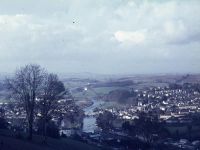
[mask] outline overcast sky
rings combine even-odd
[[[85,72],[109,74],[114,74],[118,73],[123,74],[131,73],[135,74],[154,73],[200,73],[200,0],[0,0],[0,72],[13,72],[15,68],[28,63],[37,63],[51,71],[59,73],[70,73]]]

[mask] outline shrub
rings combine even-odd
[[[56,126],[54,122],[50,122],[49,124],[48,122],[47,129],[47,136],[55,138],[59,138],[60,134],[59,136],[59,129],[57,125]]]
[[[4,118],[0,118],[0,129],[7,129],[9,124],[8,123]]]

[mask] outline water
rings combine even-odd
[[[90,133],[94,133],[94,132],[97,128],[96,122],[96,118],[92,116],[88,117],[85,117],[83,120],[83,130],[82,128],[83,132]]]
[[[86,116],[83,120],[83,132],[90,133],[94,133],[94,131],[98,128],[96,124],[96,117],[92,115],[94,113],[94,109],[99,107],[103,104],[105,103],[103,101],[93,100],[91,101],[93,101],[93,105],[90,106],[85,108],[84,111]]]

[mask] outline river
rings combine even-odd
[[[95,108],[97,108],[101,106],[105,103],[104,101],[96,100],[92,100],[93,104],[91,106],[84,108],[84,111],[86,116],[83,120],[83,132],[90,133],[94,133],[94,131],[98,128],[96,122],[96,117],[92,115],[94,112]]]

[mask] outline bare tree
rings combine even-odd
[[[34,64],[30,64],[17,70],[13,78],[7,79],[6,80],[6,84],[11,93],[11,97],[21,103],[26,113],[26,117],[28,124],[28,139],[32,140],[33,126],[34,116],[34,112],[36,100],[40,94],[42,85],[44,78],[45,72],[44,74],[44,69],[43,69],[38,65]]]
[[[42,120],[42,128],[44,138],[44,142],[46,142],[47,123],[49,122],[51,118],[56,116],[56,111],[57,113],[60,106],[59,100],[62,99],[66,92],[65,93],[65,88],[63,83],[59,80],[57,75],[53,74],[47,74],[43,83],[42,93],[39,99],[38,106],[39,104],[39,109],[40,117]]]

